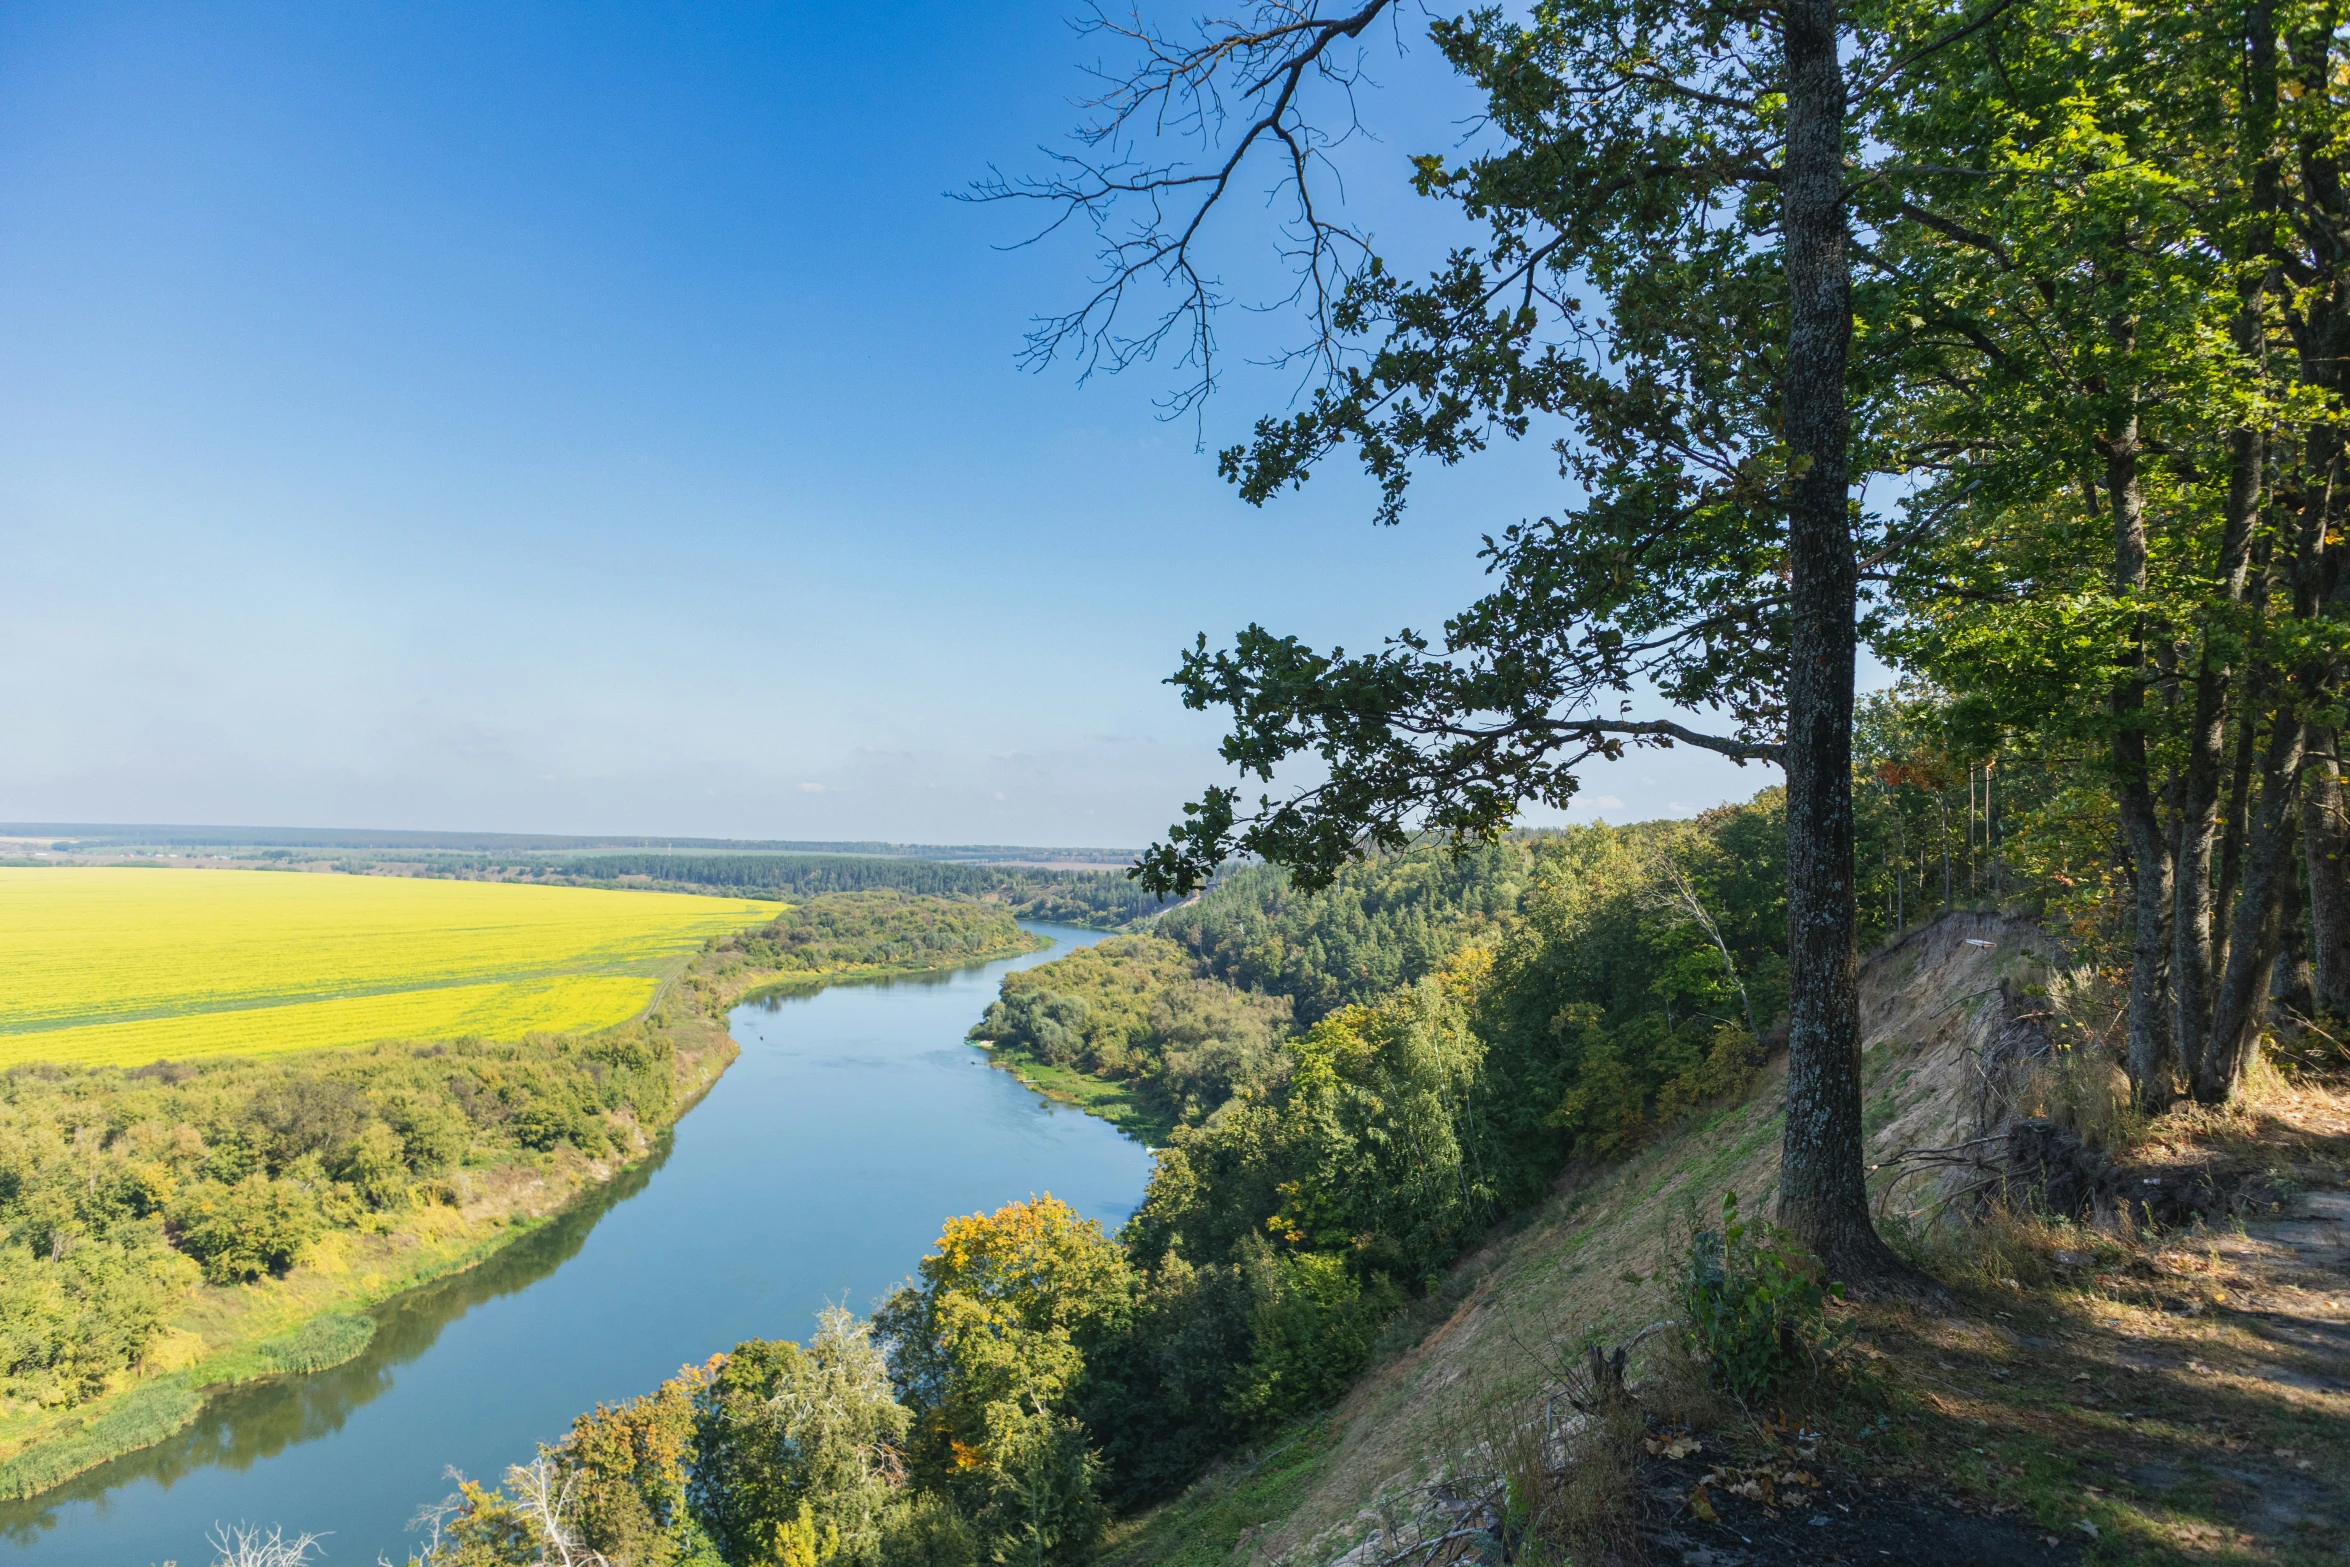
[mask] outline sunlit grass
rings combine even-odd
[[[778,906],[744,899],[420,879],[259,872],[60,868],[0,872],[0,1066],[35,1060],[95,1065],[225,1053],[256,1054],[361,1043],[391,1037],[428,1039],[590,1029],[622,1021],[647,1004],[662,978],[708,937],[763,922]]]

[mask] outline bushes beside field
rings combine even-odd
[[[598,1157],[671,1118],[673,1043],[659,1026],[633,1025],[598,1037],[537,1036],[519,1043],[396,1044],[259,1061],[227,1059],[126,1070],[23,1066],[0,1075],[0,1394],[49,1405],[89,1398],[139,1359],[191,1283],[240,1284],[287,1272],[329,1230],[384,1231],[410,1208],[457,1201],[465,1172],[565,1147]]]

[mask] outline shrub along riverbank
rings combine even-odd
[[[0,1496],[25,1496],[187,1425],[212,1391],[265,1375],[321,1369],[359,1354],[374,1331],[366,1307],[477,1262],[645,1155],[734,1058],[724,1013],[748,993],[993,959],[1037,947],[1003,907],[872,891],[831,895],[780,911],[768,925],[707,942],[642,1018],[603,1033],[368,1047],[116,1069],[23,1065],[0,1074]]]

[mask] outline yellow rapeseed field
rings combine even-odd
[[[396,1038],[513,1037],[532,1030],[581,1030],[623,1021],[648,1002],[661,979],[710,936],[764,922],[778,905],[744,899],[371,876],[200,870],[58,868],[0,870],[0,1067],[28,1061],[128,1064],[205,1054],[258,1054]]]

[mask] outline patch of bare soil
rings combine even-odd
[[[1956,1497],[1916,1491],[1889,1494],[1858,1471],[1841,1472],[1798,1451],[1781,1463],[1713,1464],[1698,1455],[1644,1461],[1640,1474],[1640,1538],[1648,1561],[1704,1567],[1806,1567],[1810,1564],[1880,1564],[1891,1560],[1909,1567],[1979,1567],[1987,1563],[2068,1564],[2082,1561],[2085,1536],[2068,1539],[2021,1519],[1971,1507]]]

